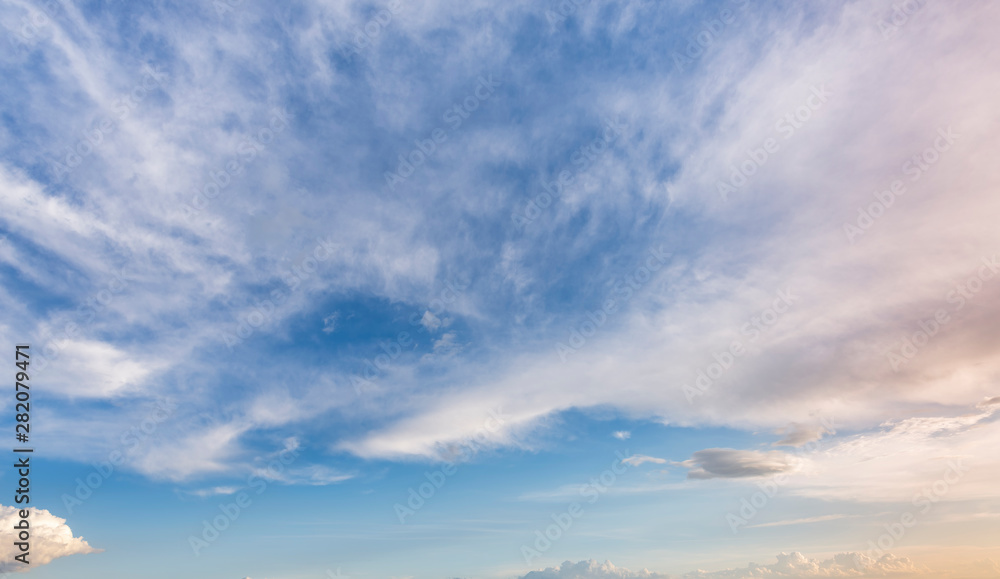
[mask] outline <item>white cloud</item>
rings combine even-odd
[[[178,438],[159,437],[146,449],[145,453],[135,458],[133,467],[151,477],[179,481],[187,479],[197,474],[226,472],[233,468],[232,460],[238,456],[240,451],[238,443],[239,436],[249,428],[249,424],[236,422],[208,426]]]
[[[434,331],[441,327],[442,323],[440,319],[432,313],[430,311],[426,311],[421,319],[421,323],[427,330]]]
[[[16,540],[13,529],[21,520],[18,507],[0,505],[0,565],[0,572],[10,572],[27,570],[47,564],[57,558],[78,554],[98,553],[102,550],[93,548],[81,537],[74,537],[72,531],[64,519],[55,516],[45,509],[32,508],[28,519],[30,526],[30,554],[28,558],[30,565],[25,566],[13,558],[22,552],[13,544]]]
[[[521,579],[635,579],[641,578],[646,579],[670,579],[669,576],[650,572],[645,570],[634,572],[627,569],[617,567],[609,561],[602,563],[592,560],[573,563],[567,561],[558,567],[526,573]]]
[[[631,437],[631,433],[628,431],[616,431],[612,433],[612,437],[622,440],[626,440]]]
[[[984,407],[987,406],[996,405],[1000,404],[1000,396],[994,396],[996,397],[989,398],[980,403],[979,405]]]
[[[657,464],[665,464],[668,460],[649,456],[637,454],[621,460],[622,462],[633,466],[639,466],[647,462]]]
[[[561,410],[605,405],[679,426],[720,425],[751,430],[806,423],[818,409],[854,429],[871,429],[889,418],[941,407],[943,415],[988,396],[1000,364],[1000,302],[985,292],[897,374],[883,357],[925,314],[942,305],[944,293],[1000,241],[990,217],[998,211],[996,172],[972,159],[1000,149],[1000,138],[989,124],[999,81],[982,47],[992,45],[996,5],[970,11],[930,2],[890,44],[881,40],[871,15],[893,1],[826,3],[817,8],[815,31],[789,25],[798,13],[756,10],[749,25],[720,37],[692,77],[638,75],[588,89],[573,118],[621,112],[642,128],[581,179],[581,187],[547,212],[548,224],[480,251],[500,258],[496,270],[485,271],[525,303],[510,319],[553,318],[532,289],[550,276],[552,262],[532,263],[538,247],[556,247],[547,239],[585,214],[634,215],[629,195],[606,195],[608,190],[635,191],[643,206],[691,215],[714,231],[668,269],[565,365],[557,358],[550,337],[492,346],[489,364],[453,363],[438,379],[445,388],[393,388],[393,413],[374,403],[351,409],[368,427],[332,444],[372,457],[436,457],[441,447],[472,438],[479,423],[451,418],[503,405],[512,419],[489,440],[495,444],[531,445],[524,435]],[[426,304],[441,267],[470,256],[468,236],[430,240],[438,198],[442,191],[477,191],[466,196],[448,193],[450,204],[477,217],[497,214],[496,200],[513,196],[506,189],[479,195],[478,161],[518,164],[536,154],[530,145],[563,131],[535,122],[467,132],[438,158],[455,175],[416,200],[372,202],[368,184],[332,181],[302,194],[282,166],[287,157],[308,165],[308,150],[328,150],[284,132],[235,187],[213,200],[195,223],[186,222],[181,208],[209,172],[220,170],[243,138],[266,121],[275,96],[253,97],[208,54],[271,63],[265,48],[237,25],[207,36],[197,27],[148,19],[149,32],[175,41],[178,73],[162,89],[168,108],[147,99],[74,175],[75,198],[65,197],[5,163],[0,167],[0,208],[12,233],[0,258],[62,298],[83,304],[122,248],[128,248],[135,280],[69,346],[52,375],[52,392],[65,396],[114,397],[156,388],[159,368],[210,372],[220,366],[192,355],[218,345],[220,329],[231,332],[252,308],[258,286],[279,280],[311,250],[316,235],[335,232],[336,253],[258,333],[285,340],[280,322],[315,308],[314,292],[363,291],[391,301]],[[59,33],[53,46],[39,46],[52,62],[71,65],[50,71],[60,86],[36,86],[36,125],[69,142],[118,95],[142,77],[107,50],[74,39],[100,39],[99,27],[77,16],[79,35]],[[497,34],[460,34],[444,88],[388,73],[378,51],[371,52],[372,106],[385,126],[407,132],[424,121],[428,94],[450,94],[510,53],[509,39]],[[177,459],[176,477],[218,471],[241,459],[240,437],[254,428],[279,428],[314,416],[323,396],[288,396],[276,382],[260,379],[238,433],[216,432],[209,451],[189,460],[170,446],[191,446],[186,438],[155,444],[141,468],[165,477]],[[936,130],[951,123],[962,136],[954,150],[928,173],[853,248],[840,229]],[[728,205],[716,197],[715,186],[747,149],[773,133],[773,120],[798,106],[816,82],[829,85],[831,100]],[[358,25],[346,4],[309,7],[312,23],[291,47],[310,68],[303,81],[319,92],[346,81],[329,67],[329,47]],[[751,350],[692,405],[679,390],[735,338]],[[393,32],[416,41],[435,27],[480,13],[443,1],[392,23]],[[739,328],[770,303],[774,290],[792,283],[803,299],[768,333],[750,344]],[[39,323],[22,300],[0,287],[0,304],[13,318],[5,332],[12,341],[57,324]],[[91,284],[68,283],[18,243],[18,235],[59,259]],[[230,391],[208,379],[209,385],[179,401],[217,404]],[[107,346],[96,337],[131,332],[155,339]],[[578,13],[585,30],[596,33],[602,12],[591,6]],[[799,444],[817,435],[806,430],[786,432],[781,444]],[[776,224],[753,238],[739,237],[740,225]],[[635,24],[632,7],[613,28],[624,37]],[[563,249],[572,258],[587,242],[586,229]],[[460,341],[455,335],[434,345],[444,359]],[[425,311],[422,326],[436,332],[447,323]],[[86,94],[85,102],[67,109],[59,94]],[[488,302],[493,294],[468,291],[462,303]],[[335,394],[339,368],[324,368],[332,378],[322,386]],[[318,193],[339,190],[335,211]],[[514,1],[497,9],[511,14],[528,4]],[[762,47],[754,44],[762,32],[775,41]],[[370,162],[346,154],[348,163],[368,167]],[[58,141],[44,143],[52,152],[66,148]],[[407,375],[403,360],[392,371]],[[221,128],[230,115],[235,128]]]
[[[851,515],[833,514],[831,515],[827,515],[772,522],[754,525],[751,525],[747,528],[762,528],[805,524],[856,517]]]
[[[201,498],[222,495],[230,495],[239,491],[240,487],[228,486],[218,486],[215,487],[190,491],[185,491],[185,494],[187,494]]]
[[[520,579],[751,579],[772,578],[803,579],[838,578],[873,579],[882,577],[913,578],[939,576],[905,558],[900,558],[890,554],[874,559],[864,554],[852,552],[837,554],[826,560],[810,559],[797,552],[778,554],[775,564],[762,564],[750,563],[746,568],[715,571],[696,571],[677,576],[655,573],[647,570],[633,571],[615,566],[610,562],[599,563],[593,560],[574,563],[567,561],[558,567],[529,572]]]
[[[322,331],[328,334],[332,333],[336,330],[338,321],[340,316],[340,312],[335,312],[328,316],[323,319],[324,325]]]
[[[354,478],[354,475],[340,472],[335,469],[321,465],[311,465],[306,467],[296,468],[290,468],[279,474],[275,480],[288,484],[315,486],[324,486],[341,482]],[[260,476],[266,476],[266,471],[262,471]]]
[[[438,339],[433,341],[432,348],[432,353],[423,355],[422,360],[439,362],[446,361],[455,357],[463,349],[463,345],[457,342],[457,334],[454,332],[446,332]]]
[[[1000,445],[1000,407],[992,405],[973,413],[951,417],[930,416],[885,422],[878,430],[826,441],[819,452],[809,454],[807,466],[810,476],[792,476],[788,486],[794,494],[828,500],[845,500],[863,502],[896,502],[909,503],[919,494],[934,486],[947,488],[944,498],[951,500],[983,499],[997,496],[995,481],[1000,477],[1000,457],[990,450]]]
[[[913,563],[908,559],[886,554],[877,559],[855,552],[841,553],[825,560],[810,559],[797,552],[778,554],[776,563],[768,565],[751,563],[745,568],[711,572],[696,572],[683,575],[685,579],[746,579],[766,577],[797,579],[811,579],[845,577],[861,578],[890,577],[918,577],[930,575],[929,570]]]
[[[718,224],[720,234],[693,256],[682,256],[616,318],[617,329],[606,327],[564,363],[554,350],[555,339],[530,343],[486,365],[454,368],[451,377],[464,387],[420,394],[420,406],[395,422],[365,434],[376,444],[356,444],[372,457],[405,454],[415,449],[412,440],[442,441],[471,437],[444,419],[466,409],[470,392],[522,419],[509,424],[524,429],[567,409],[609,405],[636,417],[663,420],[675,426],[721,425],[745,430],[772,429],[808,423],[817,414],[834,417],[840,429],[861,430],[932,407],[946,413],[991,396],[1000,366],[1000,302],[984,290],[974,305],[955,312],[944,297],[952,286],[972,274],[1000,243],[1000,235],[985,216],[1000,211],[997,174],[969,160],[975,151],[1000,151],[1000,134],[988,130],[989,108],[980,96],[997,91],[1000,81],[980,56],[998,7],[976,16],[943,3],[928,3],[892,42],[883,42],[872,20],[873,11],[893,9],[889,1],[876,4],[853,2],[824,13],[820,34],[784,30],[765,13],[754,13],[753,37],[737,32],[716,44],[693,85],[702,97],[689,102],[661,97],[678,91],[666,81],[650,80],[630,93],[616,86],[613,100],[634,115],[632,125],[676,125],[681,136],[630,140],[620,168],[609,157],[607,172],[643,173],[643,158],[652,166],[646,185],[650,202],[669,200],[678,211],[695,211]],[[816,83],[825,83],[833,92],[822,110],[756,176],[728,205],[715,194],[716,181],[727,176],[729,166],[774,132],[774,121],[801,104]],[[908,191],[855,247],[845,238],[842,225],[857,217],[857,207],[872,203],[871,192],[900,177],[907,179]],[[953,320],[900,371],[894,372],[885,356],[930,313],[945,306]],[[604,199],[571,199],[548,210],[552,226],[502,248],[519,270],[526,270],[531,246]],[[951,123],[962,136],[948,155],[916,183],[901,173],[900,166]],[[689,403],[682,391],[736,339],[749,349],[700,397]],[[790,286],[800,299],[769,331],[753,339],[740,330],[771,304],[777,290]],[[752,66],[743,66],[756,35],[767,28],[777,39]],[[750,225],[764,221],[777,224],[762,238],[749,239],[728,231],[727,224]],[[682,167],[667,183],[654,175],[662,169],[663,149]],[[803,445],[819,432],[787,431],[780,444]],[[926,62],[936,62],[946,79],[926,75]],[[957,188],[968,192],[959,201],[943,192]],[[969,227],[941,229],[948,223],[971,223]],[[545,273],[528,269],[526,279]]]
[[[51,381],[53,390],[63,395],[71,397],[94,397],[101,398],[117,396],[140,390],[144,381],[159,364],[137,360],[128,353],[108,343],[89,340],[68,340],[63,343],[57,360],[50,362],[52,370],[45,373],[46,379]]]

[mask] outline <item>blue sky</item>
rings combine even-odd
[[[39,561],[27,570],[15,566],[5,538],[1,571],[42,578],[162,577],[284,579],[332,577],[704,578],[785,577],[994,577],[998,575],[996,462],[1000,308],[995,158],[998,7],[986,1],[673,1],[457,2],[450,0],[331,1],[93,2],[0,0],[0,72],[0,332],[6,344],[32,343],[34,478]],[[0,499],[3,528],[17,515]]]

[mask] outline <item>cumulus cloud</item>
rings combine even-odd
[[[612,437],[622,440],[628,440],[631,436],[631,432],[627,431],[616,431],[612,433]]]
[[[28,569],[44,565],[58,558],[78,554],[98,553],[103,550],[93,548],[81,537],[74,537],[72,532],[65,519],[52,515],[48,510],[33,508],[29,517],[31,544]],[[20,522],[19,507],[0,505],[0,562],[0,572],[26,571],[25,565],[13,559],[21,553],[14,544],[13,527]]]
[[[520,579],[631,579],[635,578],[652,579],[670,579],[668,575],[664,575],[643,570],[634,572],[624,568],[615,567],[609,560],[602,563],[592,560],[575,563],[567,561],[556,567],[552,567],[537,571],[533,571],[526,574]]]
[[[746,579],[766,577],[802,579],[850,577],[858,578],[893,577],[917,577],[930,572],[926,568],[912,563],[909,559],[897,557],[891,554],[885,554],[876,559],[862,553],[852,552],[836,554],[832,558],[824,560],[810,559],[797,552],[778,554],[776,563],[767,565],[751,563],[745,568],[711,572],[697,572],[685,574],[683,579]]]
[[[521,579],[748,579],[775,578],[800,579],[842,578],[869,579],[884,577],[909,578],[929,576],[929,570],[913,563],[908,559],[886,554],[877,559],[855,552],[840,553],[826,560],[811,559],[797,552],[777,554],[777,562],[770,564],[751,563],[744,568],[715,571],[695,571],[678,576],[657,573],[646,570],[632,571],[614,565],[608,561],[602,563],[592,560],[575,563],[567,561],[557,567],[526,573]]]
[[[689,469],[688,478],[696,479],[757,477],[794,471],[798,462],[794,457],[779,451],[764,452],[723,448],[710,448],[693,453],[691,459],[676,463]]]

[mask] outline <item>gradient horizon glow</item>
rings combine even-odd
[[[198,579],[492,578],[501,579],[1000,578],[1000,62],[1000,3],[983,0],[620,0],[289,0],[134,1],[0,0],[0,336],[12,363],[15,343],[31,343],[33,560],[29,569],[14,561],[16,469],[0,468],[0,577]],[[14,398],[0,397],[5,432],[14,431]]]

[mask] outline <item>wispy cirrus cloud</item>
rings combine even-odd
[[[659,32],[691,8],[635,2],[609,9],[582,5],[574,14],[579,30],[545,29],[544,40],[566,48],[606,35],[617,39],[608,61],[621,70],[570,74],[558,58],[519,45],[517,31],[545,15],[526,1],[490,7],[433,2],[399,17],[365,53],[348,59],[328,56],[369,19],[360,9],[302,2],[304,18],[277,32],[260,6],[248,5],[221,25],[166,12],[140,22],[164,46],[120,59],[102,24],[72,10],[30,49],[46,56],[44,71],[23,67],[25,54],[4,56],[14,80],[3,95],[25,111],[23,143],[3,133],[4,260],[19,278],[49,290],[3,289],[8,337],[31,335],[65,353],[51,365],[60,398],[144,400],[171,394],[187,409],[210,399],[227,423],[210,449],[188,458],[187,436],[159,439],[133,467],[151,476],[194,477],[237,469],[259,448],[254,436],[267,429],[304,428],[316,442],[368,459],[433,458],[441,447],[471,440],[479,424],[449,417],[501,405],[512,417],[490,444],[530,448],[533,433],[567,409],[610,406],[634,418],[752,430],[806,423],[815,412],[842,417],[846,428],[867,429],[930,404],[943,416],[990,395],[998,302],[985,290],[958,311],[948,292],[991,256],[998,240],[986,219],[995,203],[996,176],[968,160],[971,152],[997,149],[988,106],[974,96],[996,92],[989,32],[996,8],[977,4],[978,15],[943,4],[928,5],[888,42],[872,23],[872,11],[892,12],[892,3],[823,3],[810,15],[795,7],[761,6],[746,12],[689,70],[678,72]],[[386,196],[380,185],[416,139],[425,138],[489,70],[502,82],[495,96],[461,123],[408,184],[408,196]],[[517,232],[509,217],[559,176],[554,167],[575,168],[607,119],[620,117],[636,128],[598,156],[534,226]],[[51,165],[145,76],[147,64],[161,80],[77,170],[57,180]],[[439,332],[448,320],[448,332],[393,360],[368,400],[354,406],[350,380],[400,332]],[[586,353],[563,365],[553,353],[565,326],[588,320],[610,294],[627,304],[588,341]],[[953,320],[898,373],[883,356],[916,330],[927,312],[944,307]],[[687,405],[679,389],[736,339],[747,349],[698,405]],[[852,248],[842,228],[897,178],[908,191]],[[726,203],[716,184],[769,137],[782,145]],[[649,249],[665,244],[677,250],[657,278],[637,291],[626,283]],[[959,138],[917,181],[902,167],[950,126]],[[754,332],[776,289],[793,283],[803,300],[765,332]],[[329,348],[315,357],[288,355],[284,381],[263,364],[276,343]],[[827,100],[788,138],[777,122],[814,101],[820,85]],[[233,357],[222,338],[248,327],[259,307],[270,312]],[[427,310],[457,272],[472,280],[461,298]],[[253,369],[249,399],[234,397],[234,378],[248,362]],[[222,190],[192,219],[184,207],[213,184]],[[553,71],[544,98],[524,104],[518,96]],[[795,446],[814,440],[819,431],[792,429],[778,443]],[[78,457],[65,432],[52,431],[53,453]],[[319,238],[327,241],[331,257],[314,269],[308,259]],[[275,110],[287,112],[288,128],[264,133]],[[116,293],[104,287],[125,267],[129,285]],[[221,173],[234,158],[244,168],[223,187]],[[454,35],[449,51],[433,41],[442,25]],[[175,387],[178,372],[192,374],[198,390]],[[481,34],[480,9],[492,10],[492,34]],[[360,320],[386,332],[352,333],[351,324]],[[110,372],[85,352],[98,352],[120,371]],[[966,194],[946,200],[935,192],[956,187]],[[288,70],[295,82],[277,81],[276,69]],[[84,382],[58,366],[83,368]],[[961,232],[934,224],[969,223]],[[67,107],[60,94],[83,96]],[[70,320],[80,335],[64,338]]]
[[[666,459],[637,454],[623,459],[622,462],[633,466],[639,466],[645,463],[662,464],[668,463]]]

